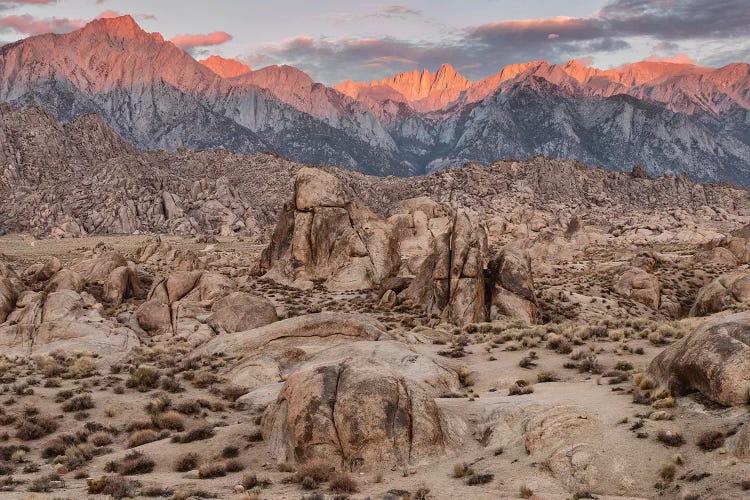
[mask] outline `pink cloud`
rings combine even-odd
[[[78,29],[85,25],[86,21],[80,19],[58,18],[39,19],[27,14],[21,15],[12,15],[0,17],[0,29],[10,29],[20,33],[35,35],[47,33],[64,33]]]
[[[188,50],[199,47],[212,46],[221,45],[233,39],[231,35],[225,32],[213,32],[206,34],[196,34],[178,35],[172,38],[170,41],[182,49]]]

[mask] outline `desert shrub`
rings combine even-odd
[[[518,381],[510,386],[508,392],[508,396],[523,395],[530,394],[534,392],[533,387],[525,382],[521,384],[522,381]]]
[[[116,499],[136,497],[136,490],[139,486],[138,482],[118,476],[103,476],[98,479],[92,479],[87,482],[89,494],[98,495],[106,495]]]
[[[201,410],[201,405],[197,401],[193,400],[187,400],[177,403],[173,408],[178,412],[182,414],[189,415],[193,415],[199,413]]]
[[[96,373],[96,366],[95,362],[91,357],[83,356],[79,358],[68,368],[67,375],[71,378],[77,379],[88,378]]]
[[[672,447],[678,447],[683,445],[685,441],[681,434],[677,432],[668,431],[660,430],[657,434],[657,440],[667,446]]]
[[[267,488],[272,485],[272,481],[267,478],[258,478],[256,474],[245,474],[240,482],[240,483],[246,490],[250,490],[256,488]]]
[[[92,445],[85,443],[81,443],[67,448],[65,452],[65,462],[69,470],[74,470],[84,465],[94,457],[94,449]]]
[[[676,472],[676,468],[674,464],[669,463],[664,465],[660,470],[660,478],[666,482],[670,482],[674,479]]]
[[[453,467],[453,477],[456,478],[461,478],[468,474],[470,470],[468,467],[465,463],[456,463]]]
[[[215,435],[214,427],[208,426],[203,426],[191,430],[181,435],[177,435],[173,437],[173,442],[184,443],[188,443],[196,441],[201,440],[209,439]]]
[[[187,472],[196,468],[200,462],[200,456],[196,453],[192,452],[188,452],[178,457],[173,467],[176,472]]]
[[[228,385],[221,390],[223,398],[229,401],[233,402],[242,396],[248,393],[250,391],[246,388],[241,386],[233,385]]]
[[[52,473],[32,480],[28,488],[28,491],[35,492],[48,492],[52,491],[53,487],[53,483],[60,481],[61,477],[57,473]]]
[[[227,473],[239,472],[245,468],[244,464],[240,461],[236,459],[230,459],[225,462],[225,469]]]
[[[226,470],[224,462],[217,461],[201,465],[198,470],[198,477],[201,479],[206,479],[224,476],[226,475]]]
[[[166,429],[174,431],[184,431],[184,417],[176,411],[169,411],[153,417],[154,424],[161,429]]]
[[[41,454],[43,458],[53,458],[59,456],[64,455],[67,448],[75,444],[79,443],[79,439],[75,436],[71,434],[61,434],[47,442],[42,448]]]
[[[180,385],[179,381],[172,377],[162,377],[160,385],[161,389],[171,393],[177,393],[184,392],[185,389]]]
[[[318,482],[323,482],[328,481],[329,478],[334,469],[327,461],[320,459],[314,459],[298,466],[297,472],[295,477],[300,481],[305,477],[309,477]]]
[[[157,415],[161,413],[166,411],[171,405],[171,398],[167,394],[161,393],[158,394],[147,403],[145,410],[148,414],[152,415]]]
[[[543,371],[537,374],[537,380],[539,383],[556,382],[558,378],[557,374],[553,371]]]
[[[18,439],[26,441],[31,440],[35,440],[50,434],[59,428],[57,423],[52,417],[38,416],[33,417],[29,417],[21,421],[17,427],[16,432],[16,436]]]
[[[534,494],[532,490],[526,485],[524,483],[519,489],[519,498],[523,498],[526,499],[531,498]]]
[[[112,438],[110,434],[104,431],[98,431],[89,436],[89,440],[95,447],[100,447],[108,445],[112,443]]]
[[[718,430],[713,430],[702,433],[697,442],[697,446],[704,451],[711,451],[719,448],[724,445],[725,437],[724,433]]]
[[[86,394],[86,395],[77,396],[65,402],[62,406],[62,410],[65,412],[74,412],[81,411],[94,408],[95,405],[90,395]]]
[[[125,456],[116,466],[116,471],[122,475],[130,475],[150,473],[153,469],[155,465],[154,460],[136,449]]]
[[[487,484],[494,480],[494,475],[489,473],[484,474],[472,474],[465,480],[465,484],[470,485],[468,486]]]
[[[151,429],[144,429],[135,432],[131,435],[128,441],[128,447],[133,448],[158,440],[160,437],[159,433]]]
[[[358,485],[351,475],[345,472],[336,472],[329,478],[329,488],[331,492],[349,494],[358,492]]]
[[[129,377],[126,382],[126,386],[129,388],[133,388],[143,392],[156,388],[158,384],[160,376],[158,370],[150,367],[142,366],[136,369]]]
[[[200,388],[205,388],[217,382],[218,379],[216,375],[210,372],[199,372],[193,377],[192,383],[195,387]]]
[[[223,449],[221,454],[223,458],[234,458],[238,456],[239,456],[239,448],[236,446],[230,445],[226,445]]]
[[[68,400],[74,396],[74,394],[72,390],[61,390],[56,393],[54,399],[55,402],[60,403]]]

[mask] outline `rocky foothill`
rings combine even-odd
[[[534,498],[555,499],[746,498],[750,489],[750,354],[750,198],[746,191],[726,185],[699,185],[684,177],[649,178],[640,169],[619,174],[546,158],[472,165],[419,178],[375,178],[332,167],[316,168],[269,155],[242,156],[220,151],[137,152],[91,115],[61,126],[43,110],[0,107],[0,226],[6,234],[0,237],[0,497],[23,498],[36,494],[78,499],[88,496],[202,498]]]

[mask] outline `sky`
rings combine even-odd
[[[473,81],[497,72],[507,64],[544,59],[557,64],[573,58],[603,69],[645,59],[682,61],[711,66],[750,61],[750,0],[404,0],[395,3],[363,0],[0,0],[0,43],[7,43],[36,34],[71,31],[98,17],[131,14],[145,31],[158,32],[199,59],[214,54],[241,60],[255,69],[271,64],[291,64],[309,73],[315,80],[331,85],[347,79],[366,81],[383,78],[402,71],[426,68],[433,71],[445,62]]]

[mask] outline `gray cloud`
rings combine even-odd
[[[613,0],[595,15],[584,18],[561,17],[493,22],[452,31],[440,42],[414,42],[390,38],[374,39],[345,38],[330,40],[299,37],[280,44],[263,47],[251,56],[251,60],[293,64],[311,73],[314,78],[330,83],[349,77],[364,80],[381,77],[400,71],[423,67],[434,68],[445,62],[451,63],[470,77],[477,78],[494,72],[507,63],[538,59],[555,61],[615,52],[628,49],[634,38],[653,39],[655,51],[676,54],[683,44],[692,45],[724,40],[731,49],[714,53],[705,63],[726,62],[731,57],[747,60],[749,54],[745,43],[750,23],[750,0]],[[389,10],[394,15],[420,15],[415,11],[395,6],[377,11],[384,16]]]

